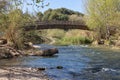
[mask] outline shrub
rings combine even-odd
[[[64,44],[77,44],[75,45],[82,44],[89,44],[93,41],[91,39],[84,37],[80,36],[82,37],[65,37],[60,40],[59,43]]]

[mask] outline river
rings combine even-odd
[[[52,46],[43,44],[39,46],[41,46],[44,48],[49,48],[56,47],[59,49],[59,53],[51,57],[42,57],[36,56],[22,57],[6,60],[8,59],[0,60],[0,64],[3,66],[17,66],[34,67],[44,67],[46,68],[45,73],[49,74],[47,75],[49,76],[55,80],[120,80],[120,51],[114,51],[109,49],[99,48],[90,48],[86,46],[73,46],[75,45],[67,46]],[[58,66],[62,66],[63,68],[64,69],[59,69],[55,68]]]

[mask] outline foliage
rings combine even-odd
[[[111,34],[110,29],[112,27],[116,27],[117,29],[118,25],[120,28],[119,20],[120,22],[120,17],[119,19],[120,15],[118,14],[120,11],[120,0],[88,0],[86,6],[87,4],[87,9],[88,15],[86,17],[86,23],[90,29],[96,30],[95,31],[99,34],[96,36],[99,36],[98,39],[102,39],[101,38],[105,39],[109,39],[110,37],[110,32]]]
[[[48,19],[49,21],[52,20],[60,20],[58,21],[62,20],[63,22],[63,20],[67,21],[68,20],[68,16],[67,15],[58,13],[54,11],[52,11],[51,14]]]
[[[9,45],[14,46],[14,47],[19,49],[23,47],[23,34],[22,29],[20,29],[23,25],[24,21],[22,15],[23,17],[23,14],[21,10],[13,10],[15,11],[11,11],[8,15],[8,21],[9,21],[7,25],[8,25],[7,29],[5,31],[5,37],[7,40]]]
[[[40,0],[30,0],[32,1],[31,3],[33,4],[31,4],[28,2],[25,1],[27,0],[12,0],[6,1],[8,0],[4,0],[0,1],[0,18],[1,16],[0,21],[0,29],[2,34],[3,32],[4,38],[6,38],[8,42],[8,45],[10,45],[18,49],[22,49],[24,46],[24,37],[25,39],[24,32],[24,28],[23,30],[24,25],[26,22],[34,20],[35,19],[31,19],[32,17],[27,13],[23,14],[23,13],[20,8],[21,8],[21,6],[25,4],[25,3],[29,5],[33,5],[33,6],[40,7],[38,6],[40,2],[43,2],[43,0],[42,1]]]
[[[44,15],[42,19],[43,21],[47,21],[50,15],[51,15],[52,9],[48,9],[48,10],[44,12]]]
[[[34,44],[39,44],[44,42],[44,38],[43,40],[42,38],[38,33],[40,32],[36,31],[32,30],[34,31],[29,31],[24,33],[24,41],[28,42],[32,42]]]
[[[46,11],[45,11],[43,15],[44,15],[42,19],[44,21],[50,20],[48,21],[53,20],[55,20],[62,21],[60,20],[67,21],[69,20],[69,16],[73,15],[82,16],[83,16],[83,14],[78,12],[73,11],[65,8],[60,8],[56,9],[49,9]]]
[[[37,20],[42,21],[43,14],[40,12],[38,12],[37,15]]]
[[[64,38],[65,32],[64,30],[55,29],[51,30],[49,28],[46,32],[46,36],[49,37],[51,37],[61,39],[63,36]]]
[[[77,45],[82,44],[89,44],[93,41],[92,40],[86,37],[85,37],[79,36],[81,37],[63,37],[58,43],[63,45],[67,44],[65,45],[73,44]]]
[[[0,13],[1,13],[6,10],[6,6],[8,5],[7,1],[3,0],[1,0],[0,3]]]
[[[63,14],[71,15],[74,14],[83,16],[83,14],[69,9],[63,8],[59,8],[54,10],[57,12]]]
[[[65,30],[55,29],[51,30],[47,29],[49,30],[44,30],[44,33],[40,35],[43,36],[44,36],[48,38],[48,40],[51,36],[55,41],[54,45],[55,44],[60,45],[64,45],[77,44],[75,45],[84,44],[90,44],[93,40],[93,32],[80,30],[79,29],[73,30],[63,31]]]
[[[72,14],[74,15],[70,15],[69,17],[69,21],[74,21],[82,23],[84,23],[84,21],[83,16]]]

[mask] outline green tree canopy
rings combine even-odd
[[[120,19],[118,19],[120,16],[118,13],[120,12],[119,7],[120,9],[120,0],[87,0],[87,4],[85,5],[87,5],[87,9],[88,15],[86,17],[86,23],[90,29],[93,29],[98,32],[99,36],[99,38],[103,38],[101,37],[108,39],[109,39],[110,35],[110,27],[114,26],[115,27],[120,26],[120,25],[118,25],[120,22],[119,23]]]
[[[43,21],[51,20],[55,20],[62,21],[60,20],[67,21],[69,20],[69,16],[73,15],[82,16],[83,18],[83,14],[82,13],[71,10],[64,8],[59,8],[57,9],[48,9],[48,10],[44,12],[43,17]]]

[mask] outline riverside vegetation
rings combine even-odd
[[[25,46],[25,42],[31,42],[35,44],[37,44],[45,42],[49,42],[51,41],[51,37],[55,40],[55,44],[60,44],[64,45],[75,44],[99,44],[112,45],[119,46],[120,41],[119,40],[120,33],[119,15],[120,17],[119,6],[120,4],[119,0],[113,1],[112,0],[98,1],[90,0],[86,1],[86,5],[87,9],[86,8],[87,14],[87,15],[82,14],[82,13],[71,10],[65,8],[53,9],[49,9],[43,13],[42,14],[39,10],[36,14],[33,15],[28,13],[28,11],[24,12],[22,11],[21,6],[25,5],[22,3],[27,3],[23,1],[16,1],[12,0],[10,1],[1,1],[0,8],[0,14],[1,18],[0,20],[1,34],[0,34],[2,39],[3,38],[7,39],[8,45],[12,46],[15,48],[19,49],[23,49],[27,46]],[[64,21],[75,21],[86,24],[90,29],[90,31],[74,30],[57,30],[59,29],[53,30],[41,30],[37,31],[34,30],[26,32],[24,30],[24,26],[26,22],[30,22],[34,24],[34,21],[53,21],[51,20]],[[36,5],[35,4],[36,2],[33,4],[31,1],[32,5],[28,4],[28,6],[34,5],[34,6],[38,6]],[[44,3],[39,0],[37,2],[37,4],[42,3]],[[46,5],[41,5],[44,6],[48,6]],[[96,5],[99,4],[100,6]],[[95,5],[96,7],[93,6]]]

